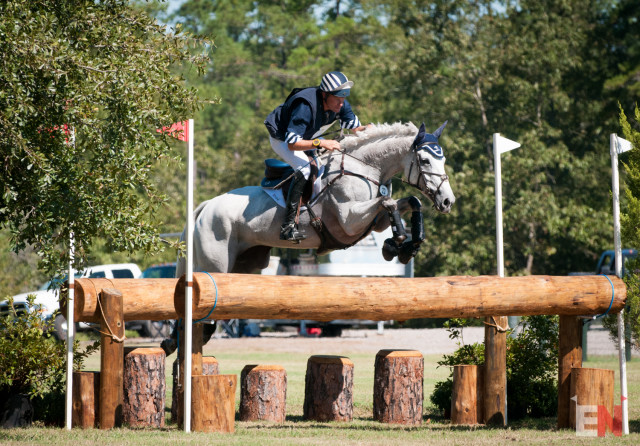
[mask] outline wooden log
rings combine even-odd
[[[272,276],[249,274],[194,273],[193,291],[194,319],[205,317],[216,302],[216,291],[212,276],[218,288],[218,299],[214,315],[216,319],[308,319],[327,321],[338,319],[403,320],[418,318],[482,317],[496,315],[586,315],[603,313],[609,306],[614,290],[615,294],[610,313],[619,312],[624,306],[626,298],[626,285],[615,276],[609,276],[614,288],[604,276],[529,276],[500,278],[496,276],[460,276],[427,278],[333,277]],[[148,319],[153,320],[175,319],[184,315],[184,282],[177,283],[177,279],[77,279],[75,287],[75,321],[98,321],[97,294],[103,287],[117,287],[126,296],[124,313],[126,320]],[[318,303],[317,295],[323,296],[322,305]],[[374,297],[385,295],[383,300]]]
[[[484,423],[488,425],[499,426],[506,426],[507,419],[506,404],[506,330],[508,327],[508,319],[505,315],[498,317],[490,317],[485,319],[485,357],[484,374],[483,405]]]
[[[376,354],[374,370],[373,409],[373,419],[380,422],[409,425],[422,425],[423,409],[423,392],[424,362],[423,355],[417,350],[381,350]]]
[[[614,371],[605,369],[587,368],[576,367],[571,370],[570,379],[570,391],[572,398],[575,396],[577,400],[571,401],[570,410],[570,427],[580,432],[584,432],[588,430],[593,431],[599,428],[597,427],[598,406],[604,406],[609,414],[614,414]],[[577,405],[584,406],[592,406],[583,410],[582,419],[577,422]],[[588,417],[595,421],[594,425],[590,425],[585,418]]]
[[[235,415],[235,395],[237,380],[237,375],[194,375],[192,378],[192,408],[191,417],[193,430],[201,432],[212,432],[233,433],[235,429],[234,425]]]
[[[166,354],[162,348],[137,348],[125,355],[124,362],[123,422],[132,427],[165,427],[165,395],[166,391],[165,374],[165,364]]]
[[[100,373],[93,371],[73,372],[72,395],[72,426],[84,429],[94,428],[98,426],[100,384]]]
[[[179,373],[179,363],[177,357],[172,364],[172,394],[171,417],[172,422],[178,423],[178,412],[180,388]],[[211,356],[207,357],[202,356],[202,375],[215,375],[219,374],[219,365],[217,359]]]
[[[453,372],[453,385],[451,407],[451,424],[456,425],[471,425],[482,424],[484,420],[484,403],[483,399],[484,385],[483,366],[473,365],[455,365]]]
[[[110,288],[104,288],[100,294],[100,305],[102,317],[101,322],[101,359],[99,413],[99,429],[109,429],[121,425],[122,421],[123,399],[123,378],[124,334],[125,328],[123,314],[123,296],[120,291]]]
[[[353,415],[353,375],[354,367],[353,363],[348,357],[316,355],[310,357],[307,363],[307,368],[305,380],[305,395],[303,409],[303,416],[304,420],[327,421],[352,421]]]
[[[138,320],[152,320],[157,321],[178,318],[175,309],[173,300],[178,279],[115,279],[93,278],[81,278],[74,281],[74,321],[79,322],[100,322],[100,312],[97,302],[98,295],[103,288],[114,288],[120,290],[125,297],[124,306],[124,315],[125,321]],[[66,298],[61,306],[62,314],[67,314],[64,305]]]
[[[560,316],[559,321],[559,345],[558,368],[558,409],[557,428],[575,428],[575,423],[572,424],[570,418],[570,412],[575,403],[571,399],[574,395],[571,391],[571,372],[574,367],[582,367],[582,329],[583,325],[582,320],[574,316]]]
[[[241,421],[269,421],[280,423],[285,422],[286,410],[287,375],[284,367],[277,365],[246,365],[241,372],[241,397],[239,415]]]

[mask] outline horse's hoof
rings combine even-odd
[[[398,247],[393,239],[386,239],[384,243],[382,248],[382,252],[383,258],[387,261],[392,261],[394,257],[398,254]]]

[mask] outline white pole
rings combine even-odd
[[[191,388],[192,366],[192,293],[193,271],[193,237],[194,219],[193,215],[194,175],[194,152],[193,148],[194,132],[194,120],[189,118],[187,130],[188,149],[187,164],[187,241],[187,255],[185,305],[185,327],[184,334],[185,338],[184,367],[184,408],[183,412],[184,432],[191,432],[190,420],[191,416]]]
[[[67,337],[66,341],[67,345],[66,393],[65,415],[66,427],[67,431],[72,429],[72,403],[73,369],[74,355],[73,357],[74,331],[74,273],[73,269],[74,251],[74,235],[71,231],[70,236],[68,276],[68,298],[66,319],[67,321]]]
[[[501,152],[500,154],[498,139],[500,135],[499,133],[493,133],[493,140],[494,163],[495,177],[496,224],[497,265],[497,272],[499,277],[504,277],[504,263],[503,240],[502,202],[501,175]]]
[[[614,232],[615,268],[617,277],[622,278],[622,264],[620,214],[619,195],[618,154],[617,134],[610,134],[610,149],[612,168],[612,184],[613,206]],[[625,345],[625,336],[623,310],[617,314],[619,349],[620,384],[621,392],[622,418],[623,434],[629,435],[628,411],[627,388]]]

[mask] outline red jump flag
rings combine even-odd
[[[188,121],[181,121],[175,123],[170,126],[157,129],[157,133],[166,133],[170,136],[177,139],[181,141],[189,141],[189,128]]]

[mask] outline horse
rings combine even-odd
[[[327,152],[319,157],[324,171],[318,175],[318,192],[299,213],[299,226],[308,236],[298,244],[280,240],[279,235],[285,209],[270,197],[261,186],[249,186],[235,189],[204,202],[194,211],[193,256],[193,271],[232,273],[251,273],[268,266],[271,247],[317,249],[322,253],[351,246],[373,231],[381,232],[392,226],[393,238],[386,241],[383,248],[384,258],[390,261],[396,255],[404,264],[413,256],[424,239],[420,201],[415,197],[408,197],[397,200],[391,199],[391,178],[403,171],[404,181],[418,189],[431,200],[435,209],[442,213],[449,213],[455,200],[445,168],[445,157],[438,140],[447,122],[431,134],[426,132],[424,122],[419,130],[413,123],[378,124],[342,139],[340,151]],[[405,232],[400,215],[413,210],[411,218],[411,235]],[[180,277],[186,270],[185,257],[179,257],[176,276]],[[186,239],[186,232],[182,233],[181,241]]]

